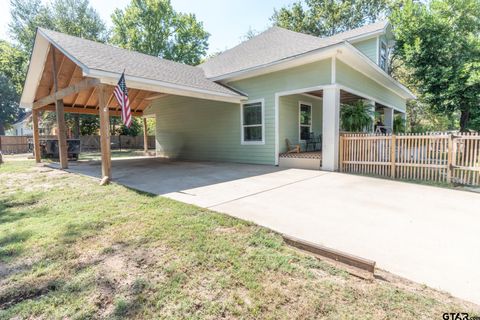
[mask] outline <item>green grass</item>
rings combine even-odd
[[[381,281],[367,282],[286,246],[280,235],[252,224],[204,209],[129,189],[113,184],[102,188],[93,179],[33,165],[32,161],[12,161],[0,166],[0,319],[16,318],[69,319],[123,318],[198,319],[238,318],[245,319],[374,319],[383,318],[408,319],[417,318],[440,319],[443,312],[475,310],[474,306],[419,285]]]

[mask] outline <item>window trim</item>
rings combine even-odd
[[[309,127],[310,131],[309,129],[310,134],[312,132],[313,120],[313,103],[304,101],[299,101],[298,104],[298,141],[300,142],[304,142],[307,140],[302,140],[301,137],[301,127]],[[301,122],[301,106],[304,105],[310,106],[310,117],[311,121],[310,125],[302,125]]]
[[[240,105],[240,119],[241,139],[240,141],[241,145],[264,145],[265,143],[265,101],[262,97],[261,99],[250,100],[242,102]],[[244,105],[254,104],[256,103],[260,103],[261,105],[261,114],[262,112],[261,118],[262,136],[262,140],[260,141],[245,141],[244,138],[244,128],[247,127],[255,127],[260,125],[244,125],[243,122],[243,111]]]
[[[388,48],[387,43],[385,40],[381,39],[379,42],[378,53],[378,66],[383,70],[386,72],[388,69]],[[382,58],[381,52],[382,50],[382,45],[386,46],[385,47],[385,66],[382,68],[381,64]]]

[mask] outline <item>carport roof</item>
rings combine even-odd
[[[102,79],[104,83],[113,84],[113,80],[118,81],[120,74],[125,70],[127,85],[141,84],[148,85],[150,91],[154,91],[170,93],[175,90],[186,92],[192,92],[198,95],[213,96],[240,101],[245,96],[227,87],[205,78],[204,72],[201,68],[167,60],[160,58],[81,38],[42,28],[38,28],[35,45],[32,54],[32,62],[36,55],[43,56],[40,47],[47,48],[36,44],[43,38],[59,50],[72,61],[81,68],[84,76]],[[33,101],[34,92],[24,92],[37,89],[34,86],[35,81],[30,81],[29,77],[35,79],[39,75],[31,73],[32,66],[30,66],[22,100],[22,105],[28,107]],[[158,86],[158,91],[152,88]]]

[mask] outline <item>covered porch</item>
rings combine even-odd
[[[373,126],[369,129],[372,133],[377,131],[381,133],[392,133],[394,125],[395,114],[400,114],[404,117],[404,113],[384,104],[365,94],[340,85],[332,85],[319,87],[314,90],[310,89],[301,90],[284,94],[277,94],[278,133],[278,150],[277,161],[279,166],[285,168],[294,168],[336,171],[338,167],[339,136],[342,130],[340,123],[340,116],[342,105],[354,103],[360,100],[364,101],[371,106],[373,118],[372,120]]]

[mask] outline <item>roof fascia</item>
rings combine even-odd
[[[126,74],[125,77],[129,88],[144,90],[191,97],[203,99],[234,103],[239,103],[244,100],[247,100],[247,97],[238,95],[239,96],[230,95],[218,92],[185,86],[150,79],[132,76]],[[84,74],[86,76],[100,79],[100,82],[109,85],[117,85],[120,74],[96,69],[90,69],[89,72]]]

